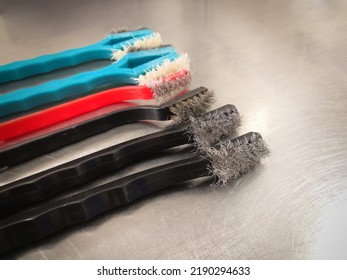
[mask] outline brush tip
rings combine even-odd
[[[115,34],[123,33],[128,32],[132,32],[140,30],[145,30],[149,29],[145,27],[140,26],[142,27],[134,28],[129,28],[125,26],[117,28],[116,28],[110,31],[109,33],[110,35]]]
[[[270,155],[270,151],[260,134],[255,132],[249,133],[231,140],[227,140],[220,142],[217,146],[206,148],[205,153],[210,160],[211,163],[209,168],[212,174],[216,176],[217,180],[213,185],[215,186],[224,185],[232,179],[236,178],[245,174],[253,169],[258,165],[259,165],[262,159]]]
[[[198,117],[204,114],[209,110],[211,106],[215,101],[214,92],[206,88],[201,87],[185,94],[177,101],[169,106],[169,109],[172,114],[171,118],[174,124],[177,124],[189,119],[191,117]]]
[[[213,111],[203,115],[197,118],[193,117],[190,117],[190,126],[189,131],[193,138],[197,146],[197,150],[204,151],[208,147],[215,144],[221,140],[225,139],[226,137],[230,137],[241,124],[241,119],[237,109],[234,105],[229,104],[222,107]]]
[[[190,71],[190,61],[189,56],[185,53],[172,61],[168,60],[168,59],[163,62],[163,63],[152,68],[152,69],[141,75],[137,78],[135,79],[140,86],[145,86],[149,85],[149,84],[159,80],[177,72],[187,70],[185,71]]]
[[[190,71],[184,70],[173,74],[166,77],[160,78],[159,80],[153,81],[147,84],[153,93],[153,97],[158,105],[168,102],[176,97],[185,90],[188,89],[192,81],[192,76]]]
[[[158,33],[154,33],[147,36],[137,39],[132,43],[124,46],[123,49],[113,51],[111,59],[117,61],[124,57],[127,54],[132,52],[136,52],[144,50],[154,49],[157,48],[164,47],[164,45],[160,34]]]

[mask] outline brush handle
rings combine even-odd
[[[137,160],[146,158],[166,149],[190,143],[193,141],[186,132],[187,124],[178,127],[134,139],[77,159],[22,179],[7,185],[1,186],[0,191],[0,216],[7,215],[26,206],[44,199],[52,195],[84,183],[92,179],[115,170]]]
[[[112,83],[122,85],[132,82],[131,78],[136,77],[134,72],[129,69],[114,69],[113,65],[101,69],[83,73],[59,80],[51,81],[34,87],[22,89],[0,96],[0,117],[20,112],[26,111],[45,104],[48,104],[70,98],[76,98],[82,94],[80,93],[87,93],[98,87]]]
[[[108,130],[112,128],[121,126],[130,123],[138,122],[142,120],[168,120],[171,114],[168,109],[164,108],[139,106],[128,109],[119,110],[76,124],[44,135],[0,150],[0,168],[13,165],[55,150]]]
[[[154,91],[157,90],[155,86],[150,88],[146,86],[126,86],[122,87],[111,89],[87,96],[49,108],[42,110],[10,120],[9,121],[0,123],[0,141],[8,142],[9,140],[29,134],[36,131],[68,120],[76,117],[99,109],[111,105],[124,101],[135,100],[139,100],[158,99],[155,95]],[[161,80],[161,82],[157,85],[170,89],[166,95],[171,94],[173,87],[168,85],[175,85],[175,80],[179,80],[182,76],[186,75],[187,71],[181,71],[165,77],[166,81]]]
[[[0,169],[8,167],[33,158],[79,141],[83,139],[110,129],[116,127],[126,124],[146,120],[153,120],[162,121],[169,120],[173,114],[170,110],[173,106],[179,105],[182,107],[186,106],[185,104],[207,90],[205,87],[199,87],[161,106],[140,106],[111,112],[102,116],[87,120],[78,124],[66,127],[57,131],[52,132],[39,137],[28,140],[21,143],[0,149]]]
[[[63,198],[53,200],[34,207],[30,209],[8,218],[0,222],[0,253],[7,251],[19,246],[45,237],[64,228],[89,220],[96,216],[101,214],[108,210],[125,205],[133,201],[160,190],[168,188],[180,183],[193,179],[201,177],[208,176],[209,172],[207,168],[208,160],[197,154],[189,159],[179,161],[143,171],[119,180],[110,182],[79,193],[71,196],[68,195]]]
[[[94,94],[42,110],[10,120],[6,122],[0,123],[0,140],[5,142],[10,140],[36,131],[76,117],[99,109],[104,107],[124,101],[139,99],[145,100],[153,98],[153,93],[151,89],[145,86],[125,86],[123,87],[115,88]]]
[[[173,60],[179,56],[171,46],[159,49],[126,54],[124,58],[108,66],[97,70],[86,72],[62,79],[48,82],[34,87],[19,90],[0,96],[0,117],[31,109],[43,105],[63,100],[68,98],[73,99],[82,95],[86,95],[91,92],[97,90],[113,87],[136,84],[135,78],[144,73],[150,70],[155,66],[162,63],[165,59]]]
[[[0,84],[18,80],[40,74],[52,72],[52,71],[81,64],[90,61],[104,59],[111,60],[112,52],[114,50],[122,49],[126,45],[134,43],[135,40],[148,35],[152,34],[152,30],[145,29],[135,31],[109,35],[104,39],[94,44],[88,46],[66,50],[61,52],[41,56],[26,60],[14,62],[0,67]]]

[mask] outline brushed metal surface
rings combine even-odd
[[[29,259],[304,259],[347,258],[346,232],[347,200],[347,92],[347,0],[242,1],[133,1],[85,1],[1,0],[0,5],[0,64],[88,44],[100,39],[114,27],[126,26],[130,27],[147,26],[161,33],[164,39],[181,51],[190,53],[195,86],[203,85],[215,90],[217,97],[216,107],[229,103],[236,105],[243,117],[243,124],[237,134],[253,131],[260,131],[272,150],[271,157],[252,173],[221,188],[210,188],[206,182],[197,182],[153,195],[126,207],[109,212],[90,222],[77,226],[7,255],[6,258]],[[12,168],[0,174],[0,185],[116,143],[158,130],[154,125],[134,124],[115,129]],[[158,157],[132,166],[102,180],[104,181],[182,156],[179,152],[174,156]],[[1,89],[6,92],[12,88],[6,85]]]

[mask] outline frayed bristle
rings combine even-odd
[[[116,34],[120,33],[131,32],[135,31],[149,29],[145,27],[137,27],[139,28],[130,29],[126,27],[119,27],[121,28],[116,28],[110,31],[110,34]]]
[[[190,117],[190,127],[188,130],[192,136],[196,144],[199,151],[204,151],[221,140],[227,137],[230,137],[241,124],[240,116],[235,106],[231,105],[227,105],[223,107],[207,114],[197,118],[193,117]]]
[[[211,162],[209,169],[213,175],[217,177],[217,182],[212,185],[217,186],[225,184],[230,180],[238,177],[250,171],[260,164],[261,160],[269,155],[270,153],[269,149],[259,133],[253,133],[249,136],[245,135],[233,140],[228,140],[221,142],[218,147],[214,147],[206,148],[205,153]]]
[[[148,36],[138,39],[132,44],[131,44],[124,46],[122,50],[117,50],[112,53],[112,60],[119,60],[124,57],[127,53],[140,51],[143,50],[147,50],[161,47],[163,46],[163,42],[159,33],[155,33]]]
[[[181,71],[185,70],[188,71],[190,70],[190,60],[187,54],[183,54],[176,59],[172,61],[168,60],[166,60],[161,64],[155,67],[144,74],[135,79],[140,86],[145,85],[147,85],[154,81],[159,80],[171,74]]]
[[[169,109],[172,114],[171,118],[175,124],[176,124],[189,119],[191,116],[198,117],[202,115],[207,112],[215,101],[214,92],[207,89],[203,91],[186,99],[182,100],[171,106]]]
[[[171,100],[184,90],[188,89],[191,83],[192,79],[191,72],[187,71],[181,71],[176,77],[172,79],[168,78],[161,78],[160,80],[149,83],[147,86],[152,90],[154,99],[158,105],[165,103]]]

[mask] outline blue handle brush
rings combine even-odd
[[[173,47],[163,47],[144,51],[132,52],[126,53],[120,60],[106,67],[97,70],[86,72],[62,79],[52,81],[33,87],[14,91],[4,95],[0,96],[0,117],[28,110],[36,107],[65,99],[71,99],[86,95],[91,92],[108,88],[126,85],[132,85],[141,84],[141,79],[145,79],[146,73],[150,75],[153,68],[159,69],[159,71],[154,71],[156,76],[160,77],[166,74],[166,67],[157,67],[161,65],[166,65],[165,62],[176,60],[179,56]],[[150,80],[154,80],[152,76]]]
[[[150,35],[153,33],[150,29],[139,29],[141,30],[111,34],[102,40],[94,44],[79,48],[72,49],[57,53],[45,55],[30,59],[16,62],[0,66],[0,84],[13,81],[40,74],[52,72],[52,71],[81,64],[87,62],[95,60],[112,60],[114,51],[123,50],[125,46],[132,45],[137,40]]]

